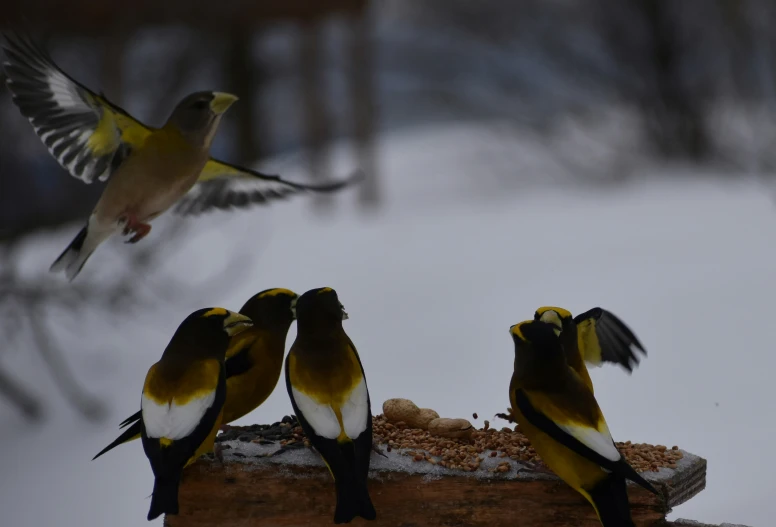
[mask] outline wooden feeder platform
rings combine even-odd
[[[416,461],[403,449],[388,450],[380,444],[384,456],[372,453],[369,488],[378,516],[377,520],[370,522],[357,518],[351,523],[376,527],[417,527],[460,526],[485,527],[547,525],[559,527],[600,527],[592,507],[577,493],[552,474],[528,468],[518,461],[485,455],[479,469],[467,472]],[[205,456],[185,471],[179,494],[180,515],[166,517],[164,525],[170,527],[250,527],[269,526],[284,527],[332,525],[335,497],[333,480],[318,455],[308,448],[294,448],[274,455],[282,446],[267,438],[239,434],[243,428],[233,427],[223,445],[223,463]],[[685,451],[674,469],[665,467],[641,474],[662,493],[660,498],[633,484],[628,486],[633,519],[637,527],[667,525],[665,518],[671,508],[685,502],[705,488],[707,461]],[[493,472],[494,468],[506,461],[511,464],[508,472]]]

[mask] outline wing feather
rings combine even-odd
[[[337,191],[358,182],[363,179],[363,175],[359,170],[349,177],[338,181],[317,185],[297,183],[286,180],[277,175],[269,175],[211,158],[207,163],[194,187],[177,203],[174,212],[183,215],[195,215],[216,209],[246,208],[258,204],[264,204],[273,200],[284,199],[292,195],[305,192],[327,193]]]
[[[584,355],[585,361],[593,365],[597,366],[604,362],[619,364],[630,372],[640,363],[640,357],[636,352],[646,355],[646,350],[631,330],[614,314],[599,307],[596,307],[574,318],[578,333],[578,338],[580,349]]]
[[[91,183],[96,179],[104,182],[127,156],[133,147],[139,147],[152,130],[109,101],[104,96],[98,95],[76,81],[57,66],[48,54],[27,37],[15,33],[3,34],[6,42],[3,47],[7,60],[4,65],[8,86],[15,104],[32,125],[36,133],[51,154],[68,173],[86,183]]]

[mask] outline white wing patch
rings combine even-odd
[[[367,387],[363,377],[358,385],[352,390],[346,402],[342,405],[341,410],[345,432],[350,439],[355,439],[366,429],[367,425],[369,411]]]
[[[313,429],[317,435],[329,439],[336,439],[339,435],[341,431],[340,425],[334,412],[330,405],[320,404],[308,396],[292,386],[292,391],[295,402],[301,413]]]
[[[615,446],[607,425],[602,421],[598,430],[588,426],[556,423],[559,427],[585,445],[607,459],[614,462],[620,460],[621,455]]]
[[[153,438],[167,438],[173,440],[180,440],[190,435],[200,422],[205,413],[212,405],[215,399],[215,389],[206,395],[193,399],[182,405],[178,405],[174,400],[170,403],[159,404],[143,394],[141,403],[142,417],[147,436]]]
[[[40,50],[27,39],[11,38],[6,37],[6,56],[5,71],[7,75],[7,84],[15,104],[32,125],[36,133],[59,164],[73,176],[89,184],[96,178],[104,180],[111,174],[111,162],[120,143],[121,132],[114,124],[113,137],[108,137],[109,131],[105,129],[100,130],[102,147],[99,156],[92,151],[89,140],[98,129],[105,110],[90,91],[69,78]]]
[[[49,89],[54,100],[58,106],[65,109],[77,107],[79,111],[83,111],[92,110],[82,100],[71,81],[57,71],[49,70],[47,78]]]
[[[356,439],[367,427],[369,411],[367,386],[363,378],[353,389],[340,409],[342,417],[343,426],[341,428],[333,408],[329,405],[319,403],[313,399],[292,386],[292,391],[295,402],[300,411],[317,435],[329,439],[336,439],[340,436],[343,427],[346,435],[351,439]]]

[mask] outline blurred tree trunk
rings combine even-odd
[[[262,120],[262,113],[256,111],[256,100],[261,82],[265,77],[265,73],[262,67],[254,60],[252,51],[253,31],[248,28],[232,28],[229,40],[228,60],[224,62],[228,65],[228,84],[233,91],[241,97],[240,103],[241,107],[237,117],[237,132],[235,162],[249,166],[268,153],[266,137],[266,133],[262,134],[266,128]]]
[[[689,157],[693,161],[699,162],[705,160],[711,152],[711,146],[702,108],[703,98],[690,92],[683,84],[681,58],[682,51],[679,36],[679,21],[673,16],[670,8],[664,0],[642,0],[639,4],[646,20],[654,70],[654,82],[655,96],[642,101],[642,107],[647,123],[647,130],[653,142],[663,156],[669,158]]]
[[[375,85],[373,75],[374,56],[370,37],[371,31],[368,8],[364,7],[356,13],[351,14],[349,21],[351,34],[351,38],[348,43],[350,55],[350,70],[348,74],[353,110],[356,152],[360,169],[364,171],[366,178],[360,186],[359,199],[363,206],[372,207],[379,202],[380,194],[376,157],[375,132]]]
[[[309,171],[313,179],[320,181],[325,179],[329,170],[329,159],[327,147],[327,142],[329,138],[329,128],[325,101],[326,95],[325,76],[323,60],[324,40],[319,19],[311,19],[304,22],[301,27],[299,54],[302,86],[301,100],[304,111],[304,138],[308,155],[308,161]],[[332,209],[332,196],[320,195],[312,198],[313,205],[320,211]]]

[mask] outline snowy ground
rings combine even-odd
[[[600,304],[618,314],[634,329],[650,353],[632,377],[615,367],[595,370],[596,395],[616,439],[678,446],[709,459],[708,488],[671,516],[767,526],[774,487],[773,473],[761,465],[769,458],[774,427],[770,378],[776,364],[770,333],[774,283],[776,206],[756,183],[724,184],[693,178],[670,183],[663,179],[605,192],[543,186],[515,187],[508,192],[481,191],[475,183],[481,160],[467,166],[461,154],[466,144],[450,141],[446,152],[429,148],[450,135],[418,133],[383,140],[380,150],[387,204],[378,214],[362,215],[352,203],[355,194],[340,197],[341,208],[322,220],[303,198],[262,210],[194,219],[206,232],[175,260],[191,265],[190,275],[204,275],[220,266],[219,249],[248,241],[258,254],[244,282],[222,295],[190,299],[171,309],[142,312],[122,320],[118,327],[87,327],[90,338],[64,343],[81,378],[110,405],[110,419],[98,425],[84,423],[62,401],[55,401],[47,423],[28,425],[10,408],[0,405],[0,508],[5,526],[135,526],[144,524],[153,479],[139,443],[125,446],[92,463],[91,457],[117,435],[117,423],[137,409],[142,378],[184,316],[197,307],[216,304],[237,309],[251,294],[268,287],[288,287],[300,292],[327,284],[337,289],[351,317],[345,326],[362,355],[376,414],[387,397],[406,397],[448,416],[488,418],[506,408],[513,353],[508,326],[531,316],[539,305],[556,304],[578,312]],[[45,394],[56,394],[37,356],[17,350],[3,354],[2,361]],[[273,422],[292,410],[282,383],[264,406],[241,422]],[[43,270],[74,233],[67,230],[47,237],[36,262]],[[111,257],[105,248],[91,259],[84,275]],[[112,339],[125,342],[123,352],[105,351]],[[133,250],[116,242],[116,251]]]

